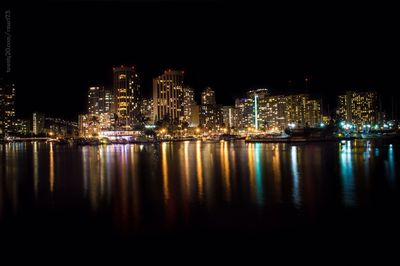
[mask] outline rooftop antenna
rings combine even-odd
[[[309,85],[309,78],[306,76],[304,80],[305,82],[305,88],[308,93]]]

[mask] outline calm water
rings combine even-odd
[[[397,227],[400,202],[399,161],[400,151],[398,142],[378,143],[363,141],[350,141],[345,143],[303,144],[299,145],[279,144],[248,144],[241,142],[204,143],[198,142],[166,143],[158,145],[123,145],[72,147],[41,143],[14,143],[0,146],[0,229],[3,239],[20,239],[42,237],[62,239],[77,237],[84,239],[142,239],[150,237],[228,237],[233,235],[263,237],[297,236],[310,232],[315,236],[321,233],[333,235],[342,232],[360,234],[400,233]]]

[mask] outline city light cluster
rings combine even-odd
[[[185,82],[185,71],[166,69],[160,76],[153,78],[152,98],[142,97],[142,91],[140,77],[135,68],[131,66],[113,67],[113,88],[97,85],[88,87],[87,112],[78,116],[78,123],[47,117],[42,113],[34,112],[31,120],[17,119],[15,115],[15,84],[5,83],[0,86],[0,137],[5,138],[15,136],[78,138],[116,139],[121,138],[145,139],[187,137],[196,136],[235,135],[243,136],[262,133],[279,134],[311,128],[328,130],[332,129],[340,136],[353,136],[361,133],[366,134],[380,130],[397,130],[397,121],[386,119],[385,113],[378,108],[378,93],[373,91],[360,92],[350,91],[338,96],[338,104],[336,113],[323,114],[322,99],[313,97],[309,94],[275,95],[267,88],[256,88],[248,90],[244,97],[237,98],[233,105],[221,105],[216,102],[216,91],[210,87],[205,87],[200,96],[201,103],[195,102],[195,90]]]

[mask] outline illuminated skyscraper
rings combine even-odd
[[[338,110],[337,110],[339,117],[348,123],[354,124],[358,126],[361,126],[365,124],[372,124],[377,122],[378,110],[378,96],[376,92],[362,92],[348,91],[343,95],[338,96]]]
[[[18,119],[16,119],[14,123],[14,132],[19,134],[26,135],[30,134],[31,132],[31,125],[30,120]]]
[[[264,129],[283,129],[287,127],[287,103],[285,95],[275,95],[273,96],[269,96],[265,98],[260,100],[260,105],[265,107],[265,111],[261,113],[261,117],[264,124]]]
[[[195,127],[199,126],[200,122],[200,106],[196,104],[195,104],[191,106],[190,114],[189,125],[191,127]]]
[[[88,113],[93,115],[94,114],[99,114],[111,112],[113,107],[113,96],[111,92],[112,91],[107,90],[103,87],[97,87],[91,87],[89,88],[88,97]]]
[[[194,91],[191,87],[185,86],[183,92],[183,121],[188,123],[188,125],[193,127],[198,125],[199,123],[199,107],[196,103],[194,99]]]
[[[306,103],[305,118],[306,124],[310,127],[319,127],[321,122],[322,122],[321,101],[313,99],[309,99]]]
[[[235,114],[235,118],[236,124],[238,129],[243,130],[245,130],[251,127],[253,127],[254,123],[254,109],[253,105],[254,105],[253,99],[249,98],[239,98],[235,100],[235,107],[236,111]]]
[[[112,92],[113,91],[108,90],[104,90],[104,113],[113,113],[115,108],[114,107],[114,96]]]
[[[265,127],[265,120],[267,108],[266,103],[266,98],[269,94],[269,93],[268,89],[264,88],[259,88],[261,89],[257,89],[251,90],[247,92],[247,96],[250,101],[247,103],[251,103],[252,105],[253,112],[252,117],[253,123],[252,127],[258,130]]]
[[[33,133],[34,134],[36,135],[41,134],[45,132],[45,118],[44,114],[35,112],[37,113],[33,113],[32,121]]]
[[[169,70],[164,72],[164,74],[158,77],[153,79],[153,94],[154,114],[155,118],[154,121],[169,119],[171,121],[182,122],[184,118],[184,111],[183,106],[184,96],[183,92],[184,86],[184,71]]]
[[[143,121],[143,122],[148,123],[154,123],[153,118],[154,120],[153,109],[154,111],[153,99],[142,98],[141,102],[141,113]]]
[[[138,75],[133,67],[120,66],[120,67],[113,67],[114,79],[114,97],[115,111],[118,117],[118,126],[123,129],[128,129],[137,124],[140,116],[140,90],[139,79]]]
[[[235,108],[232,106],[223,106],[222,108],[223,122],[223,126],[229,130],[236,127],[235,122]]]
[[[297,94],[295,95],[290,95],[286,96],[287,108],[287,121],[289,124],[293,124],[297,127],[318,127],[322,121],[321,108],[321,104],[319,100],[311,99],[309,94]]]
[[[215,96],[215,92],[210,87],[206,87],[204,91],[202,92],[201,97],[201,105],[215,105],[216,103]]]
[[[307,94],[297,94],[295,95],[290,95],[286,96],[287,108],[287,121],[289,124],[293,124],[297,127],[305,127],[306,125],[305,117],[306,105],[307,101],[309,97]]]
[[[215,96],[215,92],[209,86],[202,92],[201,96],[200,117],[200,125],[204,128],[209,129],[217,129],[223,125],[223,117],[222,106],[216,104]]]
[[[0,85],[0,137],[3,137],[13,131],[13,125],[15,118],[15,85],[11,83],[5,83],[1,82]]]

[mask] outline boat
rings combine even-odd
[[[247,137],[245,142],[252,142],[289,143],[314,142],[338,141],[333,135],[323,129],[317,128],[309,128],[305,127],[307,128],[286,129],[281,133],[260,134],[252,136]]]
[[[220,141],[221,140],[228,141],[239,140],[244,139],[246,138],[238,135],[230,134],[223,134],[219,136]]]
[[[129,141],[130,144],[154,144],[160,142],[155,138],[150,138],[143,136],[139,136],[137,137],[131,138]]]
[[[55,142],[59,145],[66,145],[70,144],[70,141],[67,139],[61,138],[59,139]]]
[[[196,137],[192,136],[184,136],[182,137],[177,137],[172,139],[173,142],[186,141],[196,141],[197,139]]]
[[[221,141],[220,136],[216,135],[213,135],[209,136],[204,136],[202,137],[202,141],[205,142],[214,143],[219,142]]]
[[[269,142],[273,143],[278,142],[288,142],[289,138],[290,138],[288,135],[284,134],[256,134],[258,135],[248,136],[245,140],[245,142]]]
[[[128,144],[128,140],[124,138],[118,138],[114,140],[110,140],[112,141],[109,143],[114,144]]]
[[[362,133],[361,136],[362,139],[392,139],[399,138],[400,134],[395,130],[378,130],[374,131],[371,131],[366,133]]]

